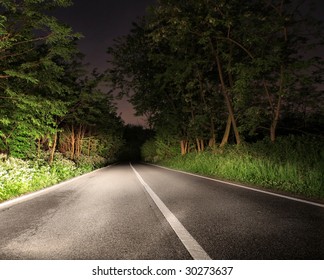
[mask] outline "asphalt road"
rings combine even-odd
[[[324,259],[324,207],[323,207],[255,191],[228,184],[142,164],[120,164],[91,173],[19,202],[8,204],[0,204],[0,259],[122,259],[126,260],[189,259],[205,256],[216,259]]]

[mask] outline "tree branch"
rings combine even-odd
[[[9,57],[15,57],[23,55],[32,51],[36,48],[34,47],[32,48],[20,53],[11,54],[0,57],[1,60],[6,58]]]
[[[274,108],[273,103],[271,99],[268,87],[265,80],[263,78],[263,85],[268,98],[269,103],[271,108],[272,114],[274,114]]]
[[[254,57],[250,51],[246,49],[243,45],[233,39],[229,37],[217,37],[217,39],[222,40],[227,40],[235,44],[240,47],[240,48],[246,52],[251,59],[254,59]]]
[[[32,39],[18,42],[16,43],[14,43],[10,46],[15,46],[27,43],[40,41],[44,40],[48,38],[53,34],[51,33],[45,36]]]

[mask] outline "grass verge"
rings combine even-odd
[[[315,199],[324,200],[324,180],[323,174],[324,168],[323,157],[324,153],[321,143],[313,141],[311,147],[308,142],[302,143],[299,138],[296,142],[293,138],[287,139],[280,140],[275,144],[264,141],[262,143],[246,144],[239,146],[229,146],[222,150],[207,151],[202,153],[191,153],[184,156],[179,156],[163,160],[157,163],[171,168],[233,181],[289,193]]]

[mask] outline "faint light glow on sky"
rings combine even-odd
[[[108,68],[107,62],[108,58],[106,52],[108,47],[112,45],[115,38],[125,35],[130,31],[133,22],[138,18],[144,15],[147,7],[156,3],[156,0],[97,0],[93,1],[85,0],[73,0],[74,5],[67,8],[60,8],[55,14],[59,19],[72,27],[75,32],[79,32],[83,34],[84,38],[80,40],[79,47],[82,53],[86,54],[86,62],[90,64],[91,69],[96,67],[100,72]],[[134,116],[134,109],[125,97],[124,99],[116,101],[118,108],[118,112],[126,123],[145,125],[145,118]]]

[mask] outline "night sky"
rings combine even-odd
[[[79,45],[81,52],[86,55],[86,61],[90,63],[92,68],[96,68],[99,70],[105,70],[107,67],[107,62],[108,58],[106,52],[107,48],[112,45],[115,38],[125,35],[129,32],[132,24],[137,18],[145,15],[147,7],[156,3],[156,0],[73,0],[74,5],[68,8],[62,8],[55,13],[58,18],[72,27],[75,32],[79,32],[83,34],[85,38],[80,41]],[[118,101],[118,113],[121,113],[125,123],[140,124],[144,123],[143,119],[134,117],[132,106],[126,100]],[[324,20],[324,0],[314,0],[317,6],[315,13],[317,18]],[[311,0],[305,0],[306,3]]]
[[[91,1],[87,0],[74,0],[74,6],[59,9],[55,14],[60,20],[72,27],[74,31],[82,33],[84,37],[79,43],[79,47],[82,53],[86,54],[86,62],[90,63],[92,68],[96,68],[99,70],[106,70],[108,57],[106,53],[108,47],[112,45],[115,38],[125,35],[130,31],[133,22],[139,17],[145,15],[147,7],[156,3],[156,0],[95,0]],[[124,99],[118,102],[118,112],[122,117],[126,123],[139,124],[144,124],[143,119],[135,116],[131,105]]]

